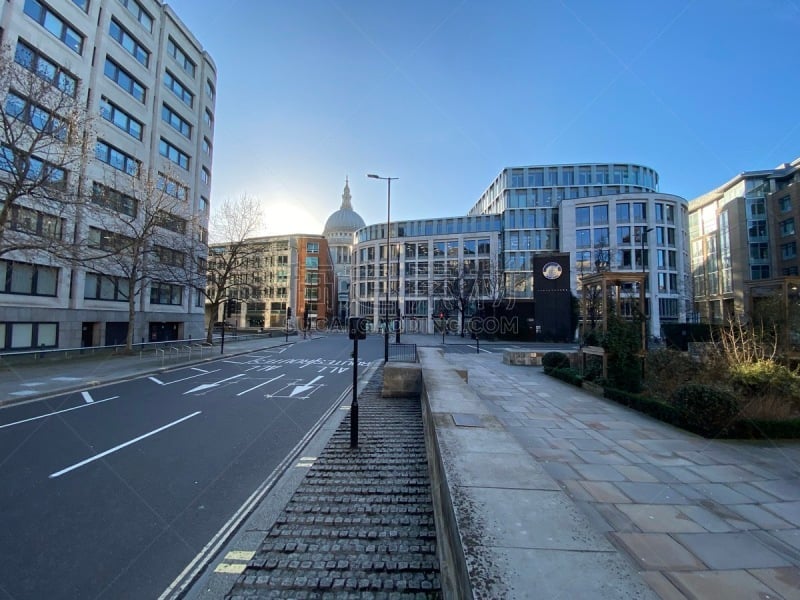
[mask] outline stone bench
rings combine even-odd
[[[503,352],[503,363],[511,365],[536,366],[541,366],[542,353],[522,350],[517,350],[505,349]]]

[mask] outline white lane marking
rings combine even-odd
[[[324,378],[322,376],[317,376],[306,384],[299,385],[295,386],[293,390],[290,394],[290,397],[294,396],[300,392],[304,392],[314,387],[314,383],[319,380]]]
[[[183,395],[216,387],[225,382],[231,380],[242,377],[246,374],[242,373],[231,377],[221,380],[217,382],[206,384],[202,384],[184,393]]]
[[[93,403],[94,401],[91,395],[88,391],[82,391],[81,394],[83,398],[86,403]]]
[[[49,475],[51,479],[56,478],[62,475],[106,456],[110,454],[149,437],[202,413],[202,411],[196,411],[196,412],[181,418],[159,428],[128,441],[78,463]]]
[[[163,382],[153,376],[147,378],[160,385],[170,385],[191,379],[207,374],[213,373],[218,371],[222,369],[216,369],[209,371],[203,371],[200,373],[183,378],[168,382]]]
[[[113,396],[102,400],[95,401],[90,404],[79,405],[74,407],[40,415],[22,420],[5,424],[0,426],[1,429],[28,422],[52,416],[71,411],[97,405],[104,402],[118,398],[120,396]]]
[[[274,381],[284,376],[282,373],[281,375],[280,375],[269,380],[263,382],[253,387],[243,391],[237,394],[237,396],[241,396],[242,395]]]
[[[204,369],[196,367],[193,367],[190,369],[198,371],[202,373],[208,373],[208,371]]]

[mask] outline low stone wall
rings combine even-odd
[[[534,366],[541,366],[542,353],[529,351],[504,349],[503,354],[503,363],[511,365]]]
[[[382,393],[382,397],[410,397],[419,398],[422,390],[422,369],[420,365],[415,363],[390,363],[385,363]]]

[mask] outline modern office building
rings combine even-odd
[[[686,199],[658,192],[658,174],[650,168],[634,164],[581,164],[511,167],[502,170],[469,211],[468,216],[391,223],[388,303],[385,298],[386,243],[385,224],[371,225],[357,232],[355,288],[359,314],[371,316],[376,328],[385,314],[392,314],[395,301],[401,308],[405,327],[432,332],[438,306],[454,293],[447,291],[447,282],[460,273],[480,272],[483,278],[490,274],[492,292],[485,289],[475,297],[495,303],[501,295],[508,310],[520,318],[519,325],[526,337],[552,338],[557,330],[551,325],[555,315],[542,309],[554,305],[540,296],[537,311],[537,292],[554,291],[548,279],[558,273],[563,289],[577,296],[582,275],[599,269],[626,272],[646,271],[646,308],[650,335],[660,335],[661,323],[685,321],[690,299]],[[541,265],[548,272],[544,282]],[[564,337],[562,325],[558,335]]]
[[[137,341],[202,337],[204,324],[204,269],[196,267],[206,258],[217,70],[210,56],[170,7],[158,0],[8,0],[0,6],[1,43],[10,51],[2,58],[16,69],[26,70],[74,97],[93,117],[89,127],[73,134],[85,136],[84,159],[63,173],[61,188],[74,197],[86,196],[79,208],[54,215],[36,198],[20,198],[7,231],[25,229],[37,235],[42,232],[31,224],[56,220],[59,241],[85,248],[123,247],[130,236],[125,227],[137,228],[148,218],[142,187],[145,180],[154,182],[152,193],[173,196],[173,208],[158,215],[161,238],[175,241],[146,248],[145,265],[160,262],[186,271],[186,277],[160,281],[154,276],[137,282],[101,263],[54,263],[51,256],[6,252],[0,259],[0,350],[91,346],[124,342],[128,329],[128,295],[133,285],[136,297],[133,339]],[[36,98],[21,98],[15,89],[1,89],[6,109],[20,115],[43,115]],[[4,151],[10,156],[17,152],[3,139]],[[110,223],[108,208],[113,208],[120,218]],[[101,220],[99,206],[106,210]]]
[[[799,264],[796,226],[800,221],[800,158],[773,168],[742,172],[718,187],[691,201],[689,205],[689,224],[695,311],[697,319],[703,322],[722,323],[729,317],[750,314],[754,298],[780,291],[786,297],[797,292]]]
[[[219,314],[207,317],[240,329],[283,328],[312,328],[329,323],[335,317],[336,298],[334,294],[334,266],[327,241],[323,235],[290,234],[246,239],[246,257],[232,271],[226,302],[219,307]],[[211,245],[209,252],[209,265],[228,250],[225,243]]]
[[[354,233],[365,226],[363,219],[353,208],[351,202],[352,198],[348,180],[346,180],[340,208],[329,216],[324,226],[323,235],[326,239],[332,255],[336,281],[336,302],[334,306],[334,313],[338,318],[343,323],[351,311],[350,296],[352,259],[354,243]]]

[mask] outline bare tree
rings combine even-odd
[[[130,351],[133,345],[137,311],[143,311],[145,302],[144,291],[150,288],[150,303],[170,305],[182,305],[186,283],[191,280],[197,249],[205,247],[198,238],[199,230],[188,203],[188,188],[168,174],[148,172],[137,176],[120,175],[108,184],[94,181],[90,200],[95,206],[88,217],[79,245],[87,249],[80,258],[87,268],[88,286],[94,280],[98,286],[114,286],[128,303],[128,328],[125,348]]]
[[[22,252],[55,251],[66,237],[62,231],[65,218],[72,218],[81,195],[77,185],[82,164],[88,153],[91,125],[76,78],[36,53],[21,41],[13,51],[7,46],[0,49],[0,93],[5,97],[0,106],[0,191],[3,201],[0,205],[0,256],[12,251]]]
[[[211,315],[207,329],[207,342],[211,342],[215,319],[220,307],[228,297],[231,290],[239,285],[236,276],[246,264],[260,249],[257,244],[248,243],[248,239],[260,228],[263,218],[259,202],[254,198],[244,195],[236,199],[227,199],[217,209],[211,219],[210,230],[213,245],[207,262],[207,284],[204,289]]]

